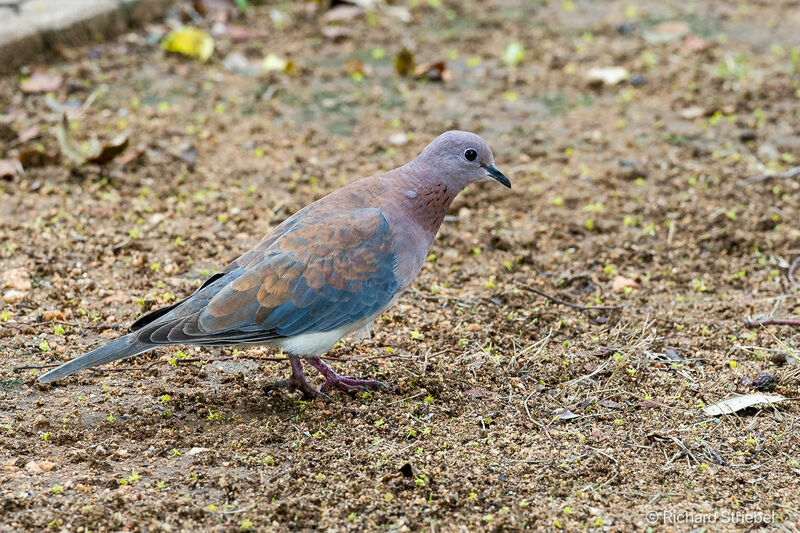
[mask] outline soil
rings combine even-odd
[[[743,179],[800,165],[800,12],[795,2],[462,2],[430,0],[344,16],[337,24],[322,3],[252,4],[245,15],[224,15],[265,35],[241,41],[217,35],[215,53],[206,63],[166,53],[158,45],[167,20],[104,43],[63,48],[17,75],[0,78],[1,158],[24,158],[25,173],[0,180],[0,281],[9,302],[0,306],[0,531],[247,530],[471,531],[475,530],[714,531],[800,528],[798,394],[798,330],[789,326],[745,327],[746,318],[800,313],[800,297],[785,272],[800,250],[798,178]],[[356,396],[337,392],[326,402],[265,388],[287,375],[288,365],[267,349],[171,347],[48,385],[37,384],[38,366],[62,362],[121,334],[140,313],[183,297],[295,210],[348,182],[405,163],[440,132],[455,128],[477,131],[492,144],[497,165],[513,181],[511,192],[493,182],[472,186],[456,200],[415,286],[377,322],[370,339],[344,341],[328,355],[339,373],[383,380],[390,388]],[[61,155],[55,132],[64,110],[77,143],[129,133],[128,151],[105,165],[76,163]],[[707,416],[703,407],[758,388],[789,400],[720,416]],[[445,81],[399,76],[393,61],[405,45],[417,63],[446,61]],[[292,61],[288,72],[235,73],[222,63],[233,52],[259,67],[268,53]],[[51,92],[22,92],[19,85],[36,69],[63,77]],[[588,80],[591,68],[624,67],[629,77],[616,84]],[[618,310],[581,310],[554,304],[526,286],[574,303],[618,305]],[[333,41],[322,33],[327,25],[350,34]],[[195,24],[211,32],[215,15],[208,13]],[[514,57],[512,43],[521,45],[525,58]]]

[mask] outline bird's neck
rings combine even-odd
[[[394,171],[395,175],[391,176],[392,194],[394,202],[405,214],[412,221],[432,239],[436,235],[453,200],[461,190],[450,184],[436,179],[436,169],[431,168],[427,165],[415,161]]]

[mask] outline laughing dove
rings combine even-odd
[[[263,344],[276,346],[289,354],[292,376],[278,384],[307,394],[323,396],[330,386],[349,391],[384,385],[379,382],[338,375],[320,358],[344,336],[364,329],[398,300],[419,272],[454,197],[470,183],[492,179],[510,188],[509,179],[495,167],[492,153],[484,138],[469,132],[449,131],[436,138],[411,162],[393,170],[356,181],[299,210],[263,238],[258,244],[208,279],[194,294],[175,304],[146,314],[133,323],[130,333],[66,363],[38,378],[46,384],[87,368],[145,353],[162,345],[202,345],[209,346]],[[301,358],[322,373],[326,380],[319,391],[307,382],[303,374]]]

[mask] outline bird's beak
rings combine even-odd
[[[498,168],[493,165],[484,165],[483,168],[487,171],[487,175],[492,179],[497,181],[506,187],[510,189],[511,185],[509,178],[504,175]]]

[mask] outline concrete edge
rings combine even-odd
[[[45,61],[48,54],[64,46],[77,46],[92,42],[96,42],[114,37],[140,24],[146,23],[160,17],[177,0],[126,0],[119,2],[102,4],[95,9],[88,9],[75,13],[67,14],[62,18],[50,17],[46,23],[40,26],[19,24],[0,41],[0,74],[9,74],[28,63]]]

